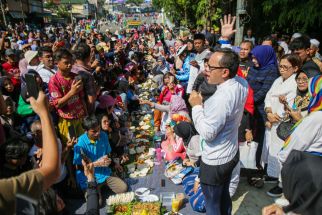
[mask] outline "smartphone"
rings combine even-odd
[[[38,201],[25,195],[18,193],[16,195],[16,214],[31,215],[35,214],[39,214],[39,212]]]
[[[77,82],[80,80],[82,81],[82,79],[83,79],[81,75],[76,75],[78,76],[75,76],[74,80]]]
[[[39,90],[38,84],[36,80],[36,76],[33,74],[27,74],[29,73],[25,74],[25,80],[27,85],[27,89],[29,97],[34,97],[36,99],[38,98]]]
[[[72,125],[71,124],[68,128],[69,135],[70,139],[74,138],[78,138],[77,137],[74,126]]]
[[[161,187],[165,187],[165,179],[161,179]]]
[[[88,157],[84,152],[82,148],[80,148],[81,156],[83,160],[84,160],[86,164],[89,164],[91,161]]]

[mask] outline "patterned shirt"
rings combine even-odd
[[[70,73],[70,78],[64,78],[59,70],[55,75],[51,77],[50,81],[48,86],[51,99],[52,99],[52,103],[56,108],[59,116],[65,119],[79,119],[83,118],[86,114],[86,108],[84,105],[83,99],[84,95],[83,91],[81,91],[77,94],[71,97],[66,104],[62,107],[58,108],[58,100],[64,97],[71,89],[72,84],[76,75],[72,73]]]

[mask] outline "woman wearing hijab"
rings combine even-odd
[[[260,162],[265,132],[265,128],[266,114],[264,110],[264,101],[267,93],[271,87],[276,78],[279,76],[278,71],[276,55],[273,48],[270,46],[264,46],[260,45],[255,47],[251,52],[252,60],[254,64],[250,69],[246,77],[246,79],[253,90],[253,95],[255,108],[254,117],[254,122],[256,126],[256,130],[254,136],[254,141],[259,143],[256,155],[256,161],[257,167],[261,169]]]
[[[310,96],[308,92],[308,83],[309,79],[317,75],[320,75],[316,72],[317,73],[311,73],[306,71],[300,70],[296,75],[295,80],[296,78],[297,88],[297,93],[293,103],[292,110],[287,110],[287,114],[289,114],[293,121],[296,122],[300,121],[300,120],[308,114],[308,107],[310,100]]]
[[[311,97],[308,107],[308,115],[301,120],[293,127],[292,132],[288,139],[285,141],[284,145],[278,155],[279,159],[283,166],[282,173],[283,190],[285,198],[289,201],[288,205],[282,208],[276,205],[271,205],[263,209],[262,214],[265,215],[282,214],[290,212],[303,215],[316,215],[321,214],[322,208],[322,172],[320,171],[322,163],[322,125],[321,121],[322,115],[322,76],[314,76],[309,83],[309,94]]]
[[[177,83],[177,80],[173,74],[169,73],[167,73],[163,78],[164,85],[162,88],[159,98],[159,103],[162,104],[166,104],[170,102],[172,95],[178,95],[182,97],[183,97],[184,93],[184,89],[181,85]]]
[[[165,153],[165,159],[166,161],[170,161],[180,158],[183,160],[185,160],[186,156],[186,151],[184,146],[183,139],[174,133],[174,127],[175,123],[173,122],[171,122],[166,125],[166,132],[165,137],[166,137],[164,141],[162,141],[161,146],[162,149]]]
[[[183,121],[174,126],[174,131],[175,135],[181,138],[183,142],[186,152],[187,157],[183,160],[183,165],[195,167],[193,172],[184,178],[182,182],[184,189],[185,194],[190,197],[189,201],[193,210],[200,212],[205,212],[205,198],[202,192],[201,185],[200,187],[198,174],[199,172],[199,163],[198,161],[201,155],[201,149],[200,144],[201,146],[200,140],[201,141],[200,137],[192,124],[187,122]]]
[[[292,107],[294,99],[296,95],[297,86],[295,81],[296,73],[301,66],[300,58],[296,55],[292,54],[288,54],[281,57],[279,67],[281,76],[275,80],[271,88],[268,92],[265,99],[265,111],[267,115],[265,138],[264,142],[263,159],[264,162],[267,163],[267,175],[272,178],[271,180],[279,178],[281,167],[278,161],[277,155],[284,141],[278,135],[278,127],[286,115],[284,103],[279,102],[282,97],[288,105]],[[268,195],[274,197],[280,197],[282,194],[282,189],[280,184],[276,186],[267,192]]]
[[[187,158],[182,162],[186,165],[193,166],[198,166],[197,161],[198,161],[200,156],[201,156],[200,141],[200,137],[192,124],[192,123],[187,122],[183,121],[175,125],[173,129],[175,134],[179,137],[182,138],[184,146],[185,147],[188,158]]]
[[[165,134],[166,132],[166,127],[165,129],[166,122],[173,120],[174,121],[178,123],[180,121],[184,121],[191,122],[191,118],[190,118],[186,104],[182,97],[177,95],[172,95],[169,105],[163,105],[156,103],[155,103],[148,101],[142,100],[141,99],[140,104],[148,104],[149,106],[161,111],[161,112],[165,112],[165,113],[162,118],[161,123],[161,132]]]
[[[160,74],[160,73],[164,74],[168,73],[170,69],[169,65],[166,60],[163,56],[159,56],[157,59],[157,64],[154,70],[156,71],[153,73]]]

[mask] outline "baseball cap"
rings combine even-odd
[[[24,55],[25,58],[28,64],[38,55],[38,51],[34,51],[28,50]]]
[[[310,41],[311,45],[318,48],[320,44],[320,42],[316,39],[311,39]]]
[[[186,49],[187,45],[182,45],[184,46],[181,46],[178,50],[176,54],[176,56],[178,56],[183,53],[184,50]]]

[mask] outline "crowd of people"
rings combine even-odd
[[[193,166],[194,172],[183,179],[184,190],[189,197],[193,210],[210,214],[232,214],[232,197],[238,188],[240,173],[239,143],[256,141],[258,145],[256,156],[257,171],[247,174],[249,184],[260,188],[264,182],[277,184],[267,194],[273,197],[284,197],[289,202],[283,206],[274,204],[263,209],[263,215],[281,214],[291,212],[299,214],[319,214],[322,206],[322,175],[320,169],[322,158],[321,112],[322,108],[322,58],[319,53],[319,41],[304,34],[295,33],[289,40],[276,34],[268,36],[258,43],[250,29],[239,46],[232,46],[235,18],[230,15],[221,20],[221,35],[210,29],[181,30],[177,35],[167,26],[160,24],[144,24],[135,29],[124,29],[114,32],[108,29],[104,32],[99,32],[94,25],[85,30],[82,25],[45,29],[28,29],[22,24],[1,33],[0,48],[1,67],[0,88],[0,208],[1,214],[13,214],[16,209],[16,192],[38,200],[40,214],[68,214],[68,206],[64,200],[70,198],[87,198],[87,214],[98,214],[98,208],[103,205],[102,187],[107,186],[113,193],[125,193],[129,188],[124,178],[124,165],[128,160],[127,145],[130,141],[131,112],[141,111],[142,106],[149,106],[153,111],[153,123],[155,132],[164,136],[161,146],[165,153],[164,160],[169,161],[180,158],[185,166]],[[151,91],[152,98],[139,99],[140,86],[148,80],[153,80],[156,87]],[[31,97],[29,76],[35,77],[39,98]]]

